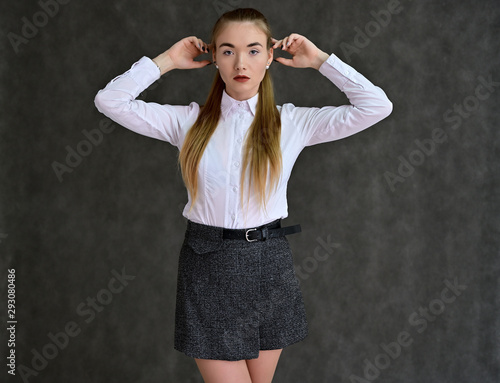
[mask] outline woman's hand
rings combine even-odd
[[[293,33],[281,40],[272,39],[273,44],[273,49],[281,47],[282,50],[290,53],[293,57],[292,59],[288,59],[281,57],[276,58],[275,60],[282,64],[297,68],[306,68],[311,67],[317,69],[328,59],[329,55],[322,51],[313,43],[305,37],[295,33]]]
[[[167,72],[173,69],[193,69],[205,67],[207,65],[211,64],[210,60],[196,61],[193,59],[204,53],[208,53],[210,49],[210,45],[205,43],[200,39],[194,36],[190,36],[179,41],[166,51],[158,56],[153,60],[159,67],[162,75]]]

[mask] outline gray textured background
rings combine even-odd
[[[347,139],[306,148],[297,161],[289,186],[289,224],[300,223],[304,232],[290,237],[308,314],[310,334],[306,340],[284,350],[273,382],[499,382],[500,347],[498,234],[499,230],[499,45],[500,6],[497,1],[291,1],[283,2],[230,0],[212,1],[66,1],[44,21],[39,2],[10,0],[0,4],[1,34],[0,240],[1,328],[6,328],[7,268],[16,268],[16,364],[25,366],[24,382],[203,382],[192,359],[172,349],[177,260],[186,225],[181,213],[187,197],[176,162],[177,149],[161,141],[145,138],[109,122],[93,105],[97,91],[143,55],[154,57],[182,38],[194,34],[206,40],[221,11],[248,5],[264,12],[279,39],[293,31],[305,35],[325,51],[335,53],[387,92],[395,107],[391,116],[374,127]],[[274,62],[271,68],[278,100],[306,107],[345,104],[347,98],[315,70],[291,69]],[[141,96],[148,101],[179,104],[205,100],[214,68],[169,73]],[[68,149],[83,148],[84,130],[91,131],[103,126],[110,130],[83,160],[59,180],[52,167],[54,161],[64,164]],[[9,40],[9,31],[21,37],[24,17],[41,25],[37,33],[15,47]],[[48,335],[63,332],[72,323],[79,332],[63,349],[56,348]],[[105,291],[114,272],[136,276],[112,296]],[[382,347],[406,335],[411,343],[389,358]],[[397,6],[388,24],[377,28],[373,13],[388,9]],[[457,295],[447,290],[444,304],[440,297],[447,281],[462,286]],[[54,357],[43,364],[32,365],[35,353],[44,351]],[[0,381],[24,381],[19,374],[11,378],[3,361]],[[475,96],[481,77],[496,82]],[[1,330],[2,361],[7,357],[7,331]],[[88,299],[97,297],[108,302],[90,310]],[[373,37],[363,42],[356,36],[367,27]],[[418,154],[417,140],[428,143],[427,154]],[[387,171],[401,178],[391,187],[386,178]],[[399,164],[410,159],[416,164],[411,170]],[[447,139],[428,144],[437,133]],[[321,243],[333,243],[327,254]]]

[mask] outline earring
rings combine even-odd
[[[218,69],[218,65],[217,67],[215,60],[214,62],[216,69]]]
[[[270,64],[269,62],[266,66],[266,70],[269,69],[270,65]]]

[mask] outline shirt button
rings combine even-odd
[[[239,162],[236,162],[234,163],[235,167],[239,167]]]
[[[235,214],[232,214],[231,216],[234,221],[235,219]]]
[[[233,191],[236,192],[237,192],[238,188],[237,187],[233,187]]]
[[[242,139],[238,138],[237,141],[239,143],[243,142],[242,141]]]

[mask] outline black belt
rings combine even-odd
[[[281,228],[281,219],[272,222],[265,225],[254,228],[244,229],[230,229],[224,228],[223,233],[223,239],[245,239],[249,242],[258,241],[264,241],[269,238],[273,238],[283,236],[290,234],[301,232],[301,228],[300,224],[285,227]]]

